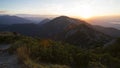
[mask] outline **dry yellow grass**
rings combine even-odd
[[[26,47],[22,46],[24,47],[21,47],[17,48],[17,53],[18,57],[25,65],[26,66],[29,68],[71,68],[68,66],[64,65],[50,64],[40,64],[36,63],[29,58],[29,54],[30,50]]]

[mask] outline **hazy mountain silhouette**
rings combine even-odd
[[[65,16],[62,16],[58,17],[54,19],[49,22],[44,24],[42,27],[43,32],[42,32],[45,37],[51,38],[51,37],[57,40],[59,40],[67,42],[71,44],[73,44],[83,47],[93,47],[91,46],[87,46],[90,45],[103,44],[109,41],[110,39],[110,37],[94,29],[93,26],[82,20],[77,20],[79,19],[70,18]]]
[[[113,37],[120,37],[120,30],[110,27],[106,27],[95,25],[97,26],[94,26],[95,29],[99,31],[104,33]]]
[[[10,25],[12,24],[16,24],[29,23],[33,23],[29,20],[27,20],[23,18],[15,16],[5,15],[1,15],[0,18],[0,24]]]
[[[39,23],[37,24],[41,25],[46,23],[50,21],[50,19],[45,19],[43,20]]]
[[[45,19],[52,19],[58,16],[56,15],[40,15],[28,14],[16,14],[15,16],[21,17],[28,20],[35,22],[35,23],[39,23],[39,22],[44,20]]]
[[[42,25],[42,28],[43,32],[42,30],[43,35],[47,36],[48,37],[54,36],[54,35],[64,31],[66,29],[67,29],[68,26],[73,26],[78,25],[86,22],[83,22],[82,19],[80,23],[80,20],[70,18],[66,16],[61,16],[59,17],[58,17],[50,21],[49,22]],[[88,23],[86,23],[86,24],[87,24]]]
[[[48,22],[44,23],[44,20],[42,25],[40,25],[31,23],[27,24],[16,24],[8,26],[3,28],[4,31],[8,31],[17,32],[25,35],[34,36],[39,36],[41,38],[48,38],[61,41],[76,45],[80,46],[81,47],[88,47],[86,48],[95,47],[94,45],[99,46],[102,44],[104,44],[112,39],[111,38],[111,37],[107,35],[105,35],[105,34],[94,29],[93,26],[82,20],[72,18],[65,16],[61,16],[56,18],[52,20],[51,20]]]

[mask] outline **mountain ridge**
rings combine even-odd
[[[9,15],[1,15],[0,17],[0,21],[1,23],[0,24],[8,25],[17,24],[28,23],[32,23],[32,21],[28,20],[25,19],[20,17]]]
[[[35,24],[17,24],[9,26],[4,28],[5,30],[3,31],[9,31],[16,32],[31,36],[35,36],[45,39],[43,38],[47,38],[51,39],[65,42],[76,45],[81,47],[86,48],[97,47],[93,45],[99,44],[99,46],[108,42],[112,39],[111,37],[103,33],[98,31],[93,28],[93,25],[90,24],[82,20],[77,19],[68,17],[66,16],[59,16],[61,17],[57,17],[52,20],[41,25]]]

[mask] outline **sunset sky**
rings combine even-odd
[[[32,14],[47,15],[62,15],[75,16],[80,17],[87,18],[95,16],[113,15],[120,15],[120,0],[0,0],[0,13],[3,14]]]

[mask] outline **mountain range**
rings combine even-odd
[[[13,24],[8,26],[0,27],[1,29],[1,31],[5,31],[16,32],[26,35],[31,36],[36,36],[44,39],[48,38],[46,39],[51,39],[59,41],[65,42],[79,46],[83,48],[89,48],[99,46],[108,42],[112,40],[112,36],[111,38],[110,36],[99,31],[95,29],[94,30],[94,26],[90,24],[85,21],[73,18],[72,18],[65,16],[59,16],[61,17],[57,17],[51,20],[47,19],[43,20],[41,25],[39,22],[38,24],[32,23]]]
[[[21,17],[28,20],[35,22],[33,23],[38,23],[43,20],[46,19],[52,19],[56,17],[58,17],[58,15],[40,15],[28,14],[16,14],[15,16]]]
[[[23,65],[26,66],[22,68],[31,67],[41,67],[45,68],[41,65],[44,65],[46,67],[46,65],[49,67],[54,64],[56,65],[56,63],[59,68],[97,68],[97,67],[102,68],[106,67],[109,68],[119,68],[120,66],[119,58],[120,54],[120,49],[119,44],[120,46],[120,39],[117,37],[120,37],[120,30],[113,28],[109,27],[111,28],[96,25],[92,25],[89,23],[83,20],[69,17],[65,16],[60,16],[53,19],[43,19],[45,20],[38,22],[40,23],[28,23],[24,22],[20,23],[11,23],[15,18],[8,23],[7,19],[9,18],[3,19],[7,21],[6,22],[5,24],[1,23],[3,24],[0,23],[0,43],[2,44],[1,47],[1,53],[2,55],[0,57],[2,57],[1,62],[2,66],[0,68],[3,68],[4,62],[4,60],[9,59],[10,61],[8,64],[6,60],[5,62],[7,67],[14,66],[17,68],[20,67]],[[34,60],[36,61],[34,65],[34,63],[35,62],[30,60]],[[62,65],[67,65],[63,67],[60,66]],[[2,45],[4,44],[11,44],[9,45]],[[18,63],[19,61],[24,63]],[[10,59],[12,58],[17,58],[15,59]],[[21,17],[16,17],[16,18],[20,18]],[[61,65],[59,66],[58,65],[59,63]],[[39,65],[41,66],[37,66],[35,65]],[[11,62],[16,61],[13,63]],[[56,68],[56,67],[57,66],[53,67]],[[13,68],[15,67],[10,67]],[[27,61],[27,65],[26,63]]]
[[[7,15],[0,15],[0,24],[7,25],[17,24],[28,23],[32,23],[32,21],[19,17],[15,16]]]

